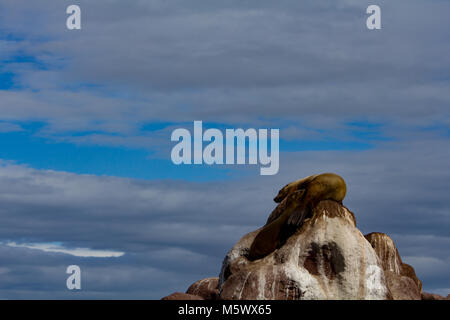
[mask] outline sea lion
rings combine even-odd
[[[313,175],[290,183],[280,190],[274,201],[280,203],[275,209],[269,217],[265,225],[257,235],[251,245],[248,257],[252,260],[259,259],[269,254],[282,245],[302,224],[307,215],[311,213],[313,208],[322,200],[333,200],[341,203],[346,194],[346,185],[344,179],[338,175],[333,173],[325,173],[323,174]]]
[[[256,236],[250,248],[248,257],[251,260],[259,259],[269,254],[282,245],[281,241],[285,240],[280,237],[280,235],[282,229],[291,215],[297,207],[303,195],[303,191],[294,191],[293,193],[287,196],[277,208],[282,207],[284,210],[278,210],[279,214],[275,219],[265,225]],[[276,208],[273,212],[277,212]]]

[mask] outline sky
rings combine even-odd
[[[336,172],[346,179],[348,190],[344,204],[354,213],[361,233],[384,232],[393,238],[405,263],[413,265],[427,292],[450,294],[450,120],[450,30],[447,25],[450,0],[413,0],[381,1],[341,0],[307,1],[113,0],[84,1],[22,0],[0,0],[0,299],[158,299],[175,291],[185,291],[195,280],[218,275],[223,257],[240,237],[264,224],[275,205],[272,199],[284,184],[315,173]],[[256,165],[174,165],[171,160],[171,132],[178,127],[191,130],[196,119],[209,128],[280,128],[280,171],[274,176],[261,176]],[[66,289],[66,267],[79,264],[82,272],[82,291],[71,291]],[[381,6],[382,30],[366,29],[366,8],[373,3]],[[73,3],[81,7],[82,30],[66,29],[66,8]]]

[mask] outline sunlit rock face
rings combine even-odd
[[[371,245],[356,227],[355,217],[347,208],[334,201],[326,200],[319,203],[314,209],[310,217],[306,219],[301,227],[278,249],[261,259],[250,261],[247,257],[249,249],[259,230],[250,233],[241,238],[228,253],[225,257],[219,279],[219,299],[274,299],[278,300],[341,299],[390,299],[391,295],[387,285],[382,263],[374,249]]]
[[[383,233],[374,232],[365,236],[366,238],[374,249],[378,256],[384,272],[390,293],[395,300],[421,300],[422,284],[420,280],[417,277],[414,270],[410,265],[403,263],[396,247],[393,241],[390,237]]]

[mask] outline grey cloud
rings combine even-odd
[[[83,12],[84,29],[79,32],[68,32],[63,26],[65,2],[44,1],[40,4],[11,1],[3,1],[4,27],[11,32],[22,32],[26,37],[20,52],[36,56],[38,60],[50,64],[50,71],[10,66],[19,73],[15,80],[31,90],[16,92],[2,92],[3,117],[17,119],[44,119],[57,131],[93,128],[112,132],[130,132],[142,122],[159,120],[180,121],[201,120],[256,123],[265,116],[308,122],[317,115],[341,122],[356,117],[401,121],[405,119],[419,119],[429,124],[448,116],[449,85],[446,77],[449,73],[448,42],[448,28],[442,26],[449,4],[445,2],[405,1],[381,1],[384,28],[379,33],[365,30],[365,9],[369,2],[344,1],[338,4],[333,1],[285,1],[275,4],[271,1],[214,3],[206,1],[170,2],[153,1],[125,3],[120,1],[98,2],[80,1]],[[13,23],[27,18],[34,11],[40,28]],[[79,83],[97,86],[76,88]]]
[[[119,258],[91,260],[88,266],[106,273],[110,272],[118,277],[134,275],[130,283],[138,282],[147,273],[168,272],[174,281],[169,284],[152,278],[143,282],[141,296],[157,298],[157,293],[184,289],[193,281],[202,277],[217,275],[224,254],[241,236],[263,224],[274,205],[272,198],[280,187],[294,179],[315,173],[330,171],[340,173],[347,181],[349,191],[344,204],[356,214],[357,224],[363,233],[378,231],[391,235],[405,261],[413,264],[427,291],[442,290],[450,285],[448,275],[450,208],[447,193],[449,186],[448,139],[433,139],[411,142],[385,142],[376,149],[352,152],[334,151],[281,153],[280,174],[270,177],[235,173],[230,180],[200,183],[177,181],[143,181],[120,178],[91,176],[49,171],[40,171],[5,162],[0,168],[0,200],[2,204],[0,233],[2,241],[29,242],[61,242],[67,247],[85,247],[93,249],[124,251],[125,255]],[[109,289],[97,292],[97,281],[91,280],[93,290],[84,293],[90,297],[130,296],[131,287],[115,286],[113,282],[104,285]],[[59,257],[68,263],[74,259],[55,254],[39,253],[44,256]],[[7,248],[10,254],[24,248]],[[17,257],[11,259],[19,265],[24,262]],[[93,277],[106,278],[93,272]],[[136,268],[142,268],[143,272],[135,272]],[[50,259],[47,266],[53,266]]]
[[[415,264],[427,290],[443,290],[450,287],[448,274],[449,204],[449,144],[447,127],[449,123],[449,30],[445,24],[450,3],[443,1],[379,1],[383,11],[383,28],[379,33],[365,30],[365,7],[370,3],[357,1],[134,1],[79,1],[83,11],[83,29],[80,33],[65,30],[65,8],[71,1],[42,1],[3,0],[0,5],[0,27],[19,39],[2,40],[0,56],[4,61],[19,56],[34,56],[37,62],[3,64],[2,70],[16,73],[14,90],[0,90],[1,118],[9,122],[40,120],[48,124],[37,134],[43,137],[83,144],[142,147],[161,152],[169,144],[168,133],[172,127],[146,134],[138,131],[143,123],[155,121],[184,122],[199,120],[249,126],[282,127],[288,139],[341,137],[352,142],[346,122],[354,118],[383,123],[380,134],[392,140],[375,142],[376,149],[356,152],[341,151],[282,153],[279,175],[272,177],[239,176],[248,169],[236,168],[230,180],[221,182],[143,181],[35,170],[9,163],[0,165],[0,241],[47,242],[59,241],[70,247],[84,247],[125,251],[125,256],[117,259],[83,259],[22,248],[0,247],[0,297],[75,297],[66,292],[64,266],[74,263],[85,266],[89,285],[79,297],[99,298],[128,297],[158,298],[175,290],[182,290],[198,278],[216,275],[225,252],[240,236],[262,224],[273,207],[272,199],[278,189],[291,180],[317,172],[332,171],[343,175],[350,188],[345,204],[356,213],[358,225],[363,232],[380,231],[392,235],[406,261]],[[84,137],[72,137],[71,132],[101,131]]]
[[[194,270],[198,267],[187,262],[178,261],[176,265],[181,269],[177,272],[169,271],[164,267],[152,267],[135,258],[129,257],[122,259],[95,259],[79,258],[58,254],[51,254],[36,250],[19,248],[10,248],[0,245],[0,258],[7,263],[2,263],[0,274],[1,283],[0,288],[0,298],[5,299],[116,299],[157,299],[165,295],[170,291],[175,291],[180,283],[195,281],[196,277],[201,276],[201,272],[194,273],[189,272],[190,268]],[[73,264],[80,265],[82,290],[78,292],[69,291],[66,287],[66,268]],[[159,259],[155,257],[151,260],[155,263]],[[181,272],[182,268],[187,269],[185,272]]]

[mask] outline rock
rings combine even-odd
[[[392,239],[386,234],[377,232],[373,232],[365,236],[375,251],[380,260],[387,281],[387,285],[394,300],[420,300],[421,298],[422,283],[417,277],[414,270],[410,265],[403,263],[396,247]]]
[[[424,292],[423,291],[421,296],[422,300],[448,300],[448,296],[447,295],[447,299],[437,294],[430,293]]]
[[[317,201],[308,202],[308,206],[303,205],[309,185],[299,191],[295,181],[293,191],[290,183],[280,193],[287,188],[289,190],[282,200],[279,196],[275,198],[281,201],[268,218],[266,226],[245,235],[234,245],[224,258],[219,278],[207,278],[196,282],[189,287],[185,294],[178,292],[162,299],[167,300],[237,300],[311,300],[350,299],[441,300],[445,298],[438,295],[422,292],[422,283],[418,278],[413,267],[403,262],[393,240],[385,234],[376,232],[363,236],[356,226],[355,215],[334,198],[319,192]],[[302,212],[300,223],[289,223],[292,215],[296,216]],[[331,184],[331,193],[336,192]]]
[[[250,247],[259,230],[254,231],[242,237],[228,253],[224,260],[219,279],[220,299],[286,299],[290,300],[327,299],[387,299],[391,298],[386,282],[381,261],[370,244],[356,227],[355,217],[347,208],[334,201],[327,200],[321,202],[314,208],[310,218],[305,219],[303,225],[278,249],[261,259],[250,261],[246,257]]]
[[[392,272],[397,274],[401,273],[402,266],[402,262],[400,256],[396,247],[393,241],[390,237],[383,233],[374,232],[369,234],[365,235],[365,237],[369,242],[374,249],[380,259],[383,270]]]
[[[161,300],[204,300],[203,298],[195,295],[178,292],[176,292],[162,298]]]
[[[422,292],[422,282],[418,278],[413,267],[405,263],[402,263],[402,275],[405,276],[412,278],[416,284],[418,288],[420,293]]]
[[[390,292],[394,300],[421,300],[421,295],[419,290],[415,282],[411,278],[404,276],[400,276],[394,273],[387,271],[385,271],[385,275],[387,280],[387,284]]]
[[[216,300],[218,297],[218,288],[219,278],[217,277],[210,277],[212,278],[208,278],[200,280],[191,285],[186,292],[188,294],[199,296],[206,300]]]

